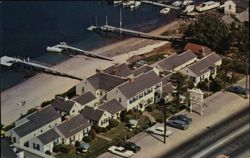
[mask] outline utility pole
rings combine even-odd
[[[249,52],[247,52],[246,65],[246,81],[245,85],[246,83],[245,88],[247,92],[248,90],[248,73],[249,69],[248,71],[249,66],[248,63],[249,56]],[[245,96],[245,98],[248,98],[247,93],[246,91]]]
[[[166,144],[166,133],[167,129],[166,122],[166,107],[165,100],[163,99],[161,99],[159,103],[160,107],[161,108],[164,115],[164,136],[163,134],[164,140],[164,144]]]
[[[122,30],[121,32],[122,24],[122,9],[120,7],[120,36],[122,32]]]
[[[97,16],[95,16],[95,20],[96,26],[97,28]]]

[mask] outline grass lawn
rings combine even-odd
[[[95,140],[91,141],[90,146],[88,153],[78,154],[74,152],[66,154],[59,154],[55,157],[60,158],[94,158],[105,152],[110,145],[112,145],[111,142],[108,141],[100,138],[95,138]]]
[[[114,142],[117,139],[121,140],[125,140],[125,134],[127,139],[128,138],[129,138],[133,136],[133,132],[129,131],[127,127],[126,128],[125,123],[121,122],[120,122],[118,126],[114,128],[113,128],[105,133],[101,134],[102,135],[112,139]]]

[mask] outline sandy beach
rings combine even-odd
[[[26,113],[29,109],[39,105],[43,102],[52,99],[57,94],[63,93],[75,85],[80,81],[63,77],[40,73],[24,82],[2,92],[1,95],[1,116],[2,124],[7,125],[18,119],[21,115]],[[112,62],[90,58],[82,56],[75,56],[53,67],[55,68],[83,78],[85,78],[90,75],[94,73],[97,68],[102,69],[110,66],[115,63],[121,63],[125,62],[130,56],[144,53],[149,52],[155,48],[159,47],[167,43],[164,41],[157,41],[146,39],[135,38],[131,38],[126,40],[109,45],[92,51],[97,54],[113,57],[114,61]],[[184,21],[179,19],[169,24],[159,28],[151,32],[155,34],[160,34],[166,30],[172,28],[177,28],[175,27]],[[21,100],[26,102],[24,106],[17,105]]]

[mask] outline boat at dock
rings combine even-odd
[[[122,4],[122,0],[114,0],[113,2],[114,6],[117,6]]]
[[[194,11],[195,7],[194,5],[187,5],[185,9],[184,8],[183,13],[186,13],[184,14],[189,13],[193,11]]]
[[[140,8],[141,2],[139,1],[135,1],[131,6],[130,4],[130,9],[133,10],[138,8],[139,6]]]
[[[182,5],[182,1],[176,1],[172,3],[172,6],[178,7]]]
[[[194,2],[193,0],[184,0],[182,4],[182,6],[187,6],[195,3]]]
[[[169,13],[170,9],[171,8],[165,8],[160,11],[161,14],[165,14]]]
[[[124,8],[129,7],[135,3],[135,1],[133,0],[127,0],[129,1],[124,1],[123,3],[123,7],[126,7]]]
[[[217,8],[220,6],[220,2],[210,1],[206,1],[208,2],[204,2],[199,5],[195,7],[195,10],[199,12],[202,12]]]

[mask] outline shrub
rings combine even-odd
[[[129,123],[130,118],[131,117],[127,116],[126,115],[125,120],[124,122]]]
[[[107,132],[107,129],[105,128],[101,128],[101,133],[103,133]]]
[[[156,121],[160,123],[163,123],[164,121],[164,119],[162,118],[157,118]]]
[[[112,128],[116,127],[120,124],[119,123],[118,121],[114,119],[110,119],[109,122],[109,126]]]
[[[79,147],[80,146],[80,142],[78,141],[75,142],[75,147]]]
[[[61,147],[60,145],[55,145],[53,148],[53,152],[58,153],[60,151]]]
[[[153,107],[151,106],[147,106],[146,109],[146,111],[151,112],[153,111]]]
[[[94,125],[93,128],[96,133],[100,133],[101,131],[101,127],[97,126],[99,125]]]
[[[69,153],[69,149],[67,147],[63,146],[60,148],[60,151],[63,153]]]
[[[107,132],[109,130],[111,130],[111,126],[109,124],[106,128]]]
[[[48,149],[46,152],[45,150],[45,154],[50,155],[51,155],[51,153]]]
[[[221,90],[222,86],[220,85],[218,81],[215,80],[211,82],[210,85],[210,89],[212,92],[216,92],[220,90]]]
[[[125,122],[125,120],[127,113],[124,109],[120,114],[120,120],[123,122]]]
[[[87,136],[83,138],[83,141],[87,143],[90,143],[91,141],[91,136]]]
[[[89,135],[93,141],[96,137],[96,133],[95,130],[91,129],[89,132]]]

